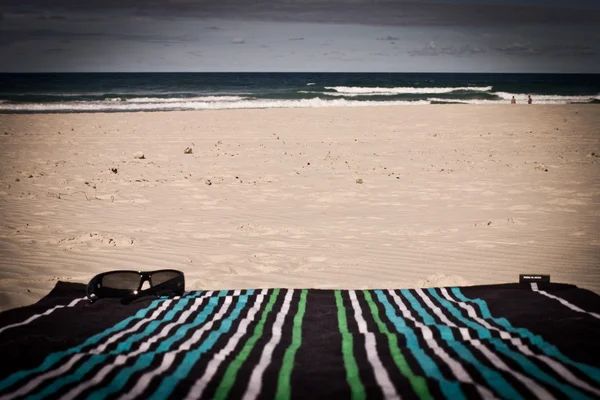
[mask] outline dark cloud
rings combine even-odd
[[[287,40],[294,41],[303,41],[304,39],[303,37],[299,37],[297,38],[290,38]]]
[[[399,38],[397,37],[389,36],[389,35],[386,37],[377,38],[377,40],[384,41],[392,41],[399,40]]]
[[[229,0],[225,1],[209,0],[186,1],[177,0],[18,0],[3,0],[6,9],[25,10],[29,9],[49,11],[53,10],[92,11],[103,13],[116,12],[131,12],[143,15],[156,15],[162,17],[214,17],[267,20],[274,21],[290,21],[336,23],[355,23],[406,26],[422,25],[445,26],[481,26],[535,24],[600,24],[600,6],[588,0],[571,0],[567,2],[557,2],[553,1],[524,4],[499,0],[493,2],[477,3],[473,1],[436,2],[407,0],[356,0],[350,3],[345,0],[277,0],[265,1]]]
[[[551,56],[555,57],[568,56],[591,56],[596,54],[591,47],[584,45],[562,45],[556,44],[545,46],[533,46],[528,43],[515,42],[504,46],[496,47],[496,50],[509,55],[526,56]]]
[[[171,36],[167,34],[135,34],[116,32],[79,32],[65,31],[50,29],[22,29],[16,30],[4,30],[0,36],[0,45],[4,45],[12,43],[21,42],[47,40],[73,41],[82,40],[119,40],[143,42],[175,43],[196,41],[196,38],[187,36]]]

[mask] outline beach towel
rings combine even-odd
[[[190,291],[177,298],[148,298],[123,306],[118,299],[103,299],[91,305],[85,298],[85,285],[59,282],[50,294],[34,305],[0,313],[0,399],[32,398],[191,399],[366,399],[496,398],[511,399],[600,399],[600,296],[572,285],[549,283],[392,290],[357,290],[275,289]]]

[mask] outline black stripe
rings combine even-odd
[[[350,389],[347,384],[341,347],[341,337],[338,327],[337,310],[333,291],[323,290],[310,290],[307,295],[306,311],[303,323],[302,344],[297,353],[294,369],[291,377],[292,399],[325,399],[350,398]]]

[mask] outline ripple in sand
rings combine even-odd
[[[56,215],[56,213],[51,211],[41,211],[43,212],[38,212],[34,213],[34,215],[39,216],[49,216]]]
[[[425,278],[417,281],[416,286],[420,288],[443,287],[468,286],[472,284],[466,279],[460,276],[451,275],[447,275],[443,273],[437,273],[428,276]]]

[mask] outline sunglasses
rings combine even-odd
[[[183,272],[176,270],[168,269],[145,272],[126,270],[121,270],[105,272],[97,275],[91,279],[87,286],[87,296],[91,303],[103,298],[121,298],[121,304],[128,304],[139,298],[151,295],[160,296],[180,296],[184,294],[185,281]],[[147,281],[150,287],[142,291],[142,286]]]

